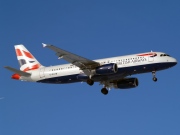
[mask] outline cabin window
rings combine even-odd
[[[167,54],[162,54],[160,55],[161,57],[166,56],[171,56]]]

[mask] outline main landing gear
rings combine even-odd
[[[108,94],[108,90],[106,88],[102,88],[101,91],[102,94],[107,95]]]
[[[101,89],[101,93],[105,95],[109,94],[108,93],[108,89],[107,91],[106,87],[105,87]],[[87,85],[88,83],[91,87],[94,83],[94,81],[92,79],[87,79]]]
[[[87,85],[88,83],[91,87],[94,83],[94,81],[92,79],[87,79]]]
[[[152,71],[153,79],[154,82],[158,81],[157,80],[156,76],[156,72],[154,71]]]

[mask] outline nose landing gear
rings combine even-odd
[[[152,71],[153,79],[154,82],[158,81],[157,80],[156,75],[156,71]]]

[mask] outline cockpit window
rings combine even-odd
[[[160,55],[161,57],[165,56],[169,56],[170,58],[170,55],[166,54],[162,54]]]

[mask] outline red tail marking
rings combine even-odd
[[[40,64],[35,64],[37,65],[33,65],[31,68],[31,70],[38,69],[40,66]]]
[[[20,75],[18,74],[13,74],[11,78],[17,80],[21,79],[20,78]]]
[[[23,70],[24,72],[29,71],[29,67],[28,67]]]
[[[26,72],[26,71],[38,69],[40,66],[39,64],[35,64],[37,65],[33,65],[31,68],[29,67],[26,68],[22,71]]]
[[[16,55],[19,56],[23,56],[20,49],[16,49]]]
[[[34,58],[32,54],[28,52],[24,51],[22,52],[29,58]]]

